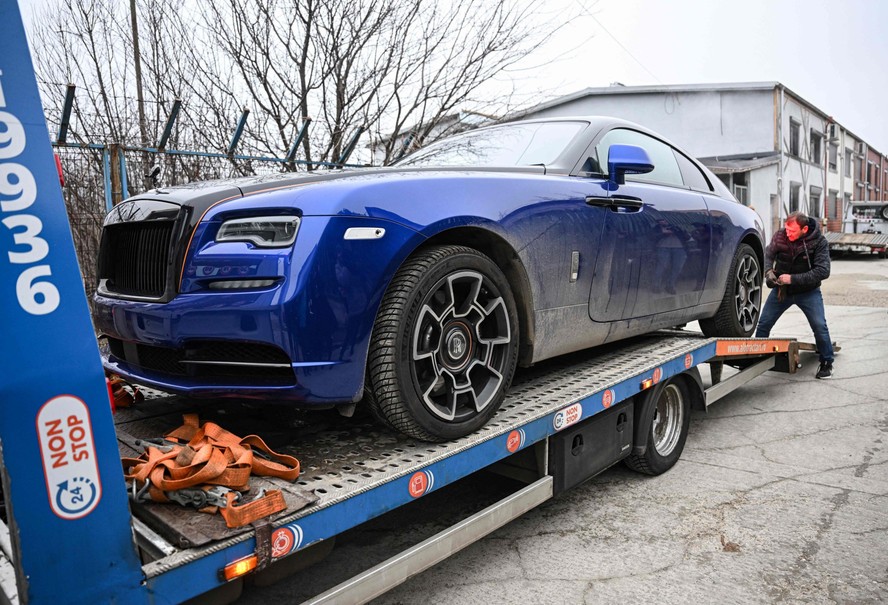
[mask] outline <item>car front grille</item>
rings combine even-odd
[[[170,262],[171,242],[175,225],[174,220],[121,223],[107,226],[103,231],[99,265],[99,280],[105,280],[103,289],[120,295],[152,298],[160,298],[164,294],[167,284],[167,272]]]
[[[134,343],[125,343],[117,338],[106,337],[110,356],[134,368],[175,378],[187,378],[198,383],[211,383],[248,380],[253,385],[291,385],[295,383],[295,377],[288,357],[284,351],[272,345],[224,341],[190,341],[184,348],[178,349]]]

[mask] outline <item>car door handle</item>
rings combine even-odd
[[[643,201],[639,198],[626,195],[616,195],[611,197],[611,203],[609,207],[612,211],[620,213],[633,213],[641,211],[644,205]]]
[[[644,205],[643,201],[639,198],[625,195],[618,195],[609,197],[601,196],[587,196],[586,203],[590,205],[608,208],[615,212],[626,213],[637,212],[641,210]]]
[[[610,207],[612,202],[611,198],[604,196],[586,196],[586,203],[589,205],[603,207]]]

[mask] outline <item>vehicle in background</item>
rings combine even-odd
[[[839,254],[850,253],[877,254],[884,259],[888,254],[888,202],[858,201],[852,201],[846,204],[842,233],[833,232],[825,234],[829,243],[831,252]]]

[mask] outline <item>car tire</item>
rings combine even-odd
[[[759,259],[750,245],[743,243],[738,247],[732,262],[722,302],[714,316],[699,321],[703,333],[710,337],[748,337],[752,335],[758,322],[763,302],[762,297],[762,274]]]
[[[465,436],[486,424],[500,406],[515,371],[518,351],[518,320],[514,298],[504,275],[493,261],[478,251],[463,246],[437,246],[418,251],[405,262],[393,278],[382,301],[372,333],[368,364],[372,412],[382,417],[394,428],[414,438],[427,441],[442,441]]]
[[[690,423],[690,396],[683,380],[674,378],[660,388],[651,404],[655,407],[647,414],[642,413],[642,417],[647,417],[646,425],[638,429],[647,432],[647,446],[643,454],[633,453],[624,460],[629,469],[648,475],[659,475],[673,467],[680,457],[686,442]]]
[[[884,205],[880,210],[881,219],[888,220],[888,205]]]

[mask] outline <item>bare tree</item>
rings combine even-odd
[[[212,80],[227,83],[223,95],[237,95],[248,89],[251,104],[262,118],[252,123],[250,133],[269,153],[284,153],[302,119],[313,117],[312,136],[303,142],[303,159],[312,162],[337,162],[354,131],[369,126],[371,143],[383,150],[386,162],[398,151],[400,133],[412,127],[414,140],[427,140],[444,118],[467,103],[493,114],[505,105],[471,97],[490,78],[528,56],[548,40],[559,27],[532,17],[532,4],[494,0],[452,0],[448,2],[425,0],[310,0],[299,2],[273,0],[213,2],[200,0],[201,24],[214,42],[211,51],[223,55],[214,61],[203,61]],[[236,73],[236,82],[226,76]]]
[[[361,143],[374,145],[387,163],[399,153],[406,132],[415,143],[441,134],[448,117],[461,108],[499,115],[508,107],[508,97],[482,95],[484,84],[535,52],[560,28],[551,17],[542,23],[532,3],[495,0],[156,0],[137,4],[145,100],[149,108],[148,132],[155,141],[173,99],[182,98],[183,108],[175,143],[212,151],[224,151],[238,116],[243,109],[251,110],[241,149],[253,155],[284,156],[307,118],[313,120],[308,135],[302,142],[299,159],[313,165],[338,162],[355,131],[369,129]],[[32,36],[36,51],[38,75],[48,112],[57,117],[66,81],[77,83],[76,130],[82,140],[128,143],[139,141],[129,7],[113,0],[59,0],[38,18]]]

